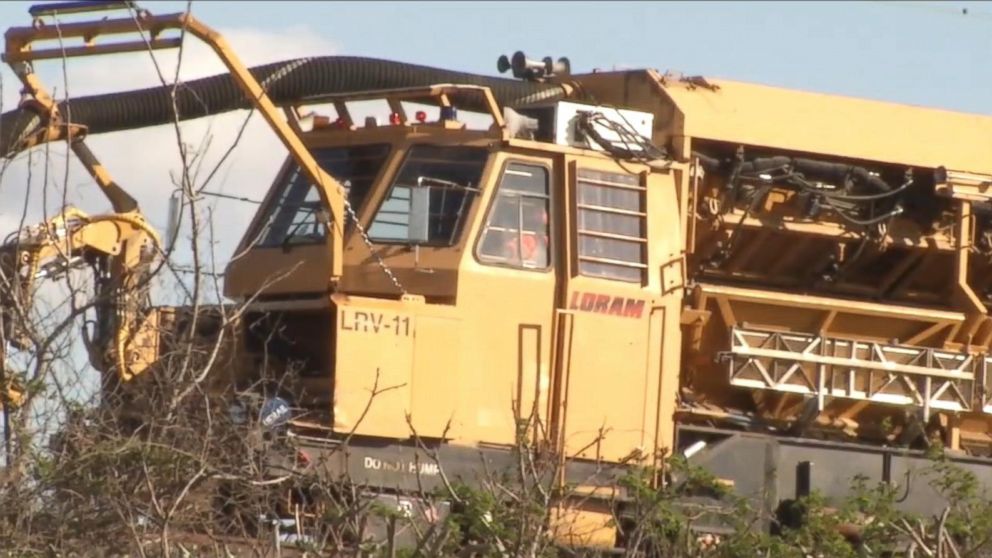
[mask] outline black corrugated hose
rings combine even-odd
[[[372,58],[339,56],[328,56],[284,61],[249,68],[251,72],[262,84],[275,104],[284,105],[326,95],[385,89],[426,86],[445,83],[488,86],[501,106],[517,106],[564,97],[564,91],[560,86],[492,77]],[[172,85],[76,98],[60,103],[60,110],[74,123],[87,126],[89,135],[158,125],[173,122]],[[192,119],[250,107],[250,102],[228,73],[182,83],[176,90],[176,103],[180,120]],[[0,114],[0,152],[6,157],[13,156],[20,139],[38,124],[37,115],[18,109]],[[472,103],[467,97],[463,102]]]

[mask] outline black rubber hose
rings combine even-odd
[[[493,77],[378,59],[360,57],[330,56],[290,60],[253,67],[250,71],[266,89],[274,104],[283,105],[328,95],[363,91],[424,86],[447,83],[476,85],[490,87],[500,106],[518,106],[565,97],[561,86]],[[75,98],[60,104],[60,110],[74,123],[87,126],[89,134],[95,134],[160,125],[173,121],[172,86],[160,87]],[[176,91],[176,104],[180,121],[192,119],[250,107],[250,102],[228,73],[182,83]],[[34,129],[38,122],[37,115],[19,109],[0,114],[0,153],[10,157],[24,134]],[[458,101],[467,109],[478,108],[470,96]]]
[[[840,183],[849,177],[863,184],[870,186],[879,192],[887,192],[893,188],[879,177],[873,175],[866,169],[862,167],[836,163],[830,163],[801,158],[797,158],[792,161],[794,170],[807,174],[823,176]]]
[[[741,165],[740,172],[746,174],[762,173],[774,169],[778,169],[792,164],[795,160],[791,158],[783,156],[774,156],[776,157],[758,158],[745,162]]]
[[[718,158],[709,156],[700,152],[694,151],[690,154],[695,158],[699,159],[699,163],[703,168],[705,170],[711,172],[716,172],[722,169],[724,163]]]
[[[805,158],[791,158],[783,156],[757,158],[744,163],[742,167],[742,172],[750,174],[757,173],[788,166],[794,171],[809,176],[814,176],[837,183],[842,184],[849,178],[881,192],[892,190],[890,186],[878,177],[872,175],[866,168],[840,163],[834,163]]]
[[[866,168],[840,163],[827,162],[804,158],[794,158],[783,156],[774,156],[749,160],[742,163],[739,172],[743,174],[756,174],[788,166],[796,172],[841,184],[849,178],[861,184],[866,185],[880,193],[886,193],[892,190],[891,186],[879,177],[872,175]],[[727,167],[730,163],[693,151],[693,156],[699,158],[702,165],[706,170],[713,171],[722,170]]]

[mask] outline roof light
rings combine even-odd
[[[389,121],[390,125],[401,125],[403,122],[400,114],[396,112],[392,112],[389,117]]]
[[[314,115],[312,121],[311,125],[312,129],[324,128],[330,125],[330,121],[329,117],[322,115]]]
[[[440,110],[440,120],[444,121],[449,120],[457,120],[457,109],[453,106],[442,106]]]
[[[426,122],[427,116],[426,112],[421,110],[422,111],[417,111],[415,114],[415,119],[420,123],[422,123]]]

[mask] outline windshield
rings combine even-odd
[[[468,210],[475,197],[488,153],[486,149],[479,147],[418,145],[411,148],[391,187],[389,194],[378,210],[369,230],[369,237],[377,242],[394,243],[410,243],[432,245],[451,245],[456,241]]]
[[[268,209],[260,236],[259,246],[281,246],[324,242],[327,233],[326,218],[318,191],[294,162],[276,186],[280,191],[276,200]],[[390,150],[389,144],[371,145],[317,149],[311,151],[321,168],[344,185],[349,203],[357,210],[364,201]]]

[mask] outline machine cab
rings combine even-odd
[[[282,391],[298,405],[323,409],[324,428],[367,438],[401,440],[416,436],[467,445],[513,446],[522,430],[562,447],[575,457],[593,460],[651,460],[661,446],[669,445],[678,366],[679,312],[682,286],[680,185],[685,178],[678,164],[652,165],[649,156],[624,159],[584,138],[581,144],[567,124],[598,108],[567,103],[503,113],[485,88],[435,87],[442,117],[436,122],[410,122],[396,111],[389,125],[355,129],[344,119],[303,135],[320,164],[345,187],[350,208],[342,254],[333,254],[327,241],[328,220],[314,189],[291,162],[284,166],[227,272],[227,295],[241,299],[261,295],[248,319],[269,324],[248,333],[263,366],[272,368]],[[452,100],[467,98],[474,93],[492,123],[487,129],[471,130],[455,120]],[[651,114],[628,111],[644,135],[651,135]],[[343,275],[332,284],[328,270],[334,257],[343,258]],[[274,349],[280,336],[294,341]],[[399,106],[395,92],[389,106]]]
[[[343,254],[334,254],[328,231],[343,226],[345,236],[364,246],[374,233],[384,240],[409,247],[439,247],[461,224],[447,219],[447,213],[466,209],[452,206],[453,200],[471,197],[471,189],[478,190],[491,143],[501,137],[502,118],[488,89],[469,86],[443,86],[360,95],[331,99],[337,112],[337,120],[311,115],[303,120],[294,108],[291,121],[320,166],[338,181],[345,199],[346,223],[332,223],[315,186],[292,158],[287,159],[243,239],[226,272],[225,294],[233,299],[258,298],[313,297],[331,292],[332,263],[336,257],[350,270],[344,277],[364,276],[369,251],[349,244]],[[377,117],[366,117],[364,127],[355,126],[348,105],[386,101],[392,111],[382,125]],[[458,100],[471,109],[483,108],[474,119],[488,122],[485,129],[470,129],[456,120]],[[435,218],[408,223],[396,221],[412,212],[399,207],[433,202]],[[368,207],[382,203],[381,192],[398,180],[398,187],[392,189],[382,217],[366,231]],[[406,107],[415,102],[434,102],[445,117],[428,122],[426,111],[419,110],[408,118]],[[400,294],[394,284],[376,294]],[[465,183],[470,190],[456,191],[459,183]]]

